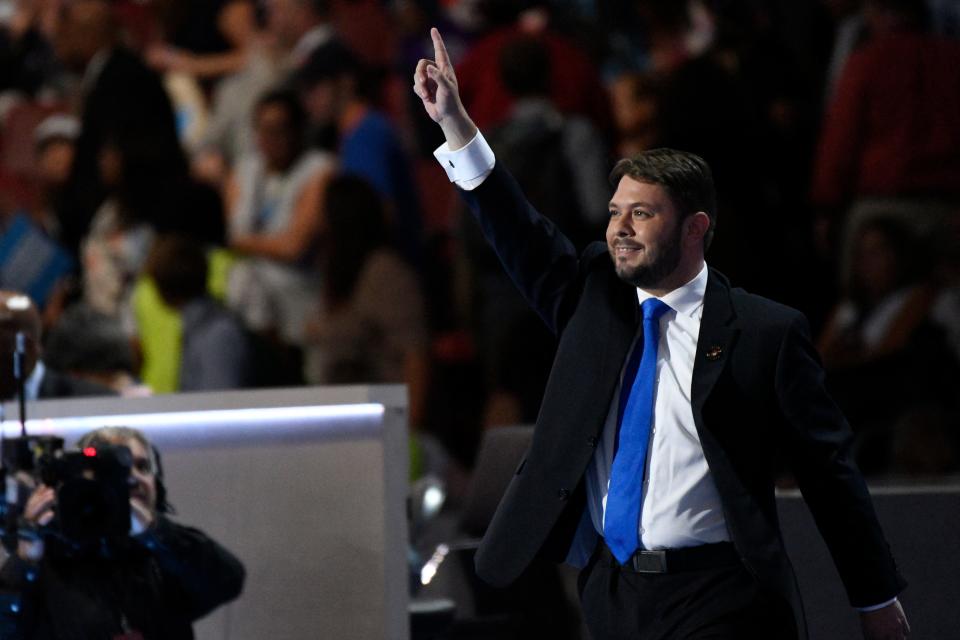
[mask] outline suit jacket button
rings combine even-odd
[[[587,443],[589,447],[594,448],[597,446],[598,442],[598,438],[594,436],[591,436],[587,439]]]
[[[565,501],[569,499],[570,495],[570,491],[569,490],[565,488],[561,488],[558,492],[558,496],[561,501]]]

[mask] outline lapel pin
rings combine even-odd
[[[723,351],[721,346],[716,345],[708,347],[705,353],[706,359],[710,361],[716,361],[720,359],[722,355]]]

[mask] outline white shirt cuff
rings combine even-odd
[[[857,610],[862,613],[866,613],[878,610],[886,607],[896,602],[899,598],[895,597],[880,604],[870,606],[866,607],[857,607]]]
[[[474,189],[481,184],[492,171],[495,165],[495,157],[492,149],[478,130],[474,138],[463,147],[454,151],[450,151],[446,141],[434,151],[434,155],[446,172],[449,180],[460,188],[469,191]]]

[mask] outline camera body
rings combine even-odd
[[[51,542],[50,551],[61,551],[67,555],[88,554],[108,554],[128,537],[131,521],[130,496],[132,456],[128,447],[117,445],[99,444],[76,450],[63,450],[63,439],[46,437],[6,438],[3,445],[7,487],[5,544],[11,533],[14,543],[17,536],[17,523],[26,500],[22,490],[11,491],[11,480],[15,486],[17,472],[25,472],[56,491],[55,519],[36,533],[46,542]]]
[[[55,524],[57,537],[76,551],[93,550],[109,551],[111,546],[127,538],[131,524],[130,490],[132,457],[129,447],[118,445],[99,444],[78,450],[63,450],[56,452],[52,458],[41,459],[40,474],[43,483],[56,489],[57,501]]]

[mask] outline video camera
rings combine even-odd
[[[69,555],[93,553],[109,553],[126,538],[130,530],[131,516],[129,498],[132,458],[130,450],[124,446],[105,444],[85,447],[79,450],[63,450],[61,438],[9,438],[3,441],[3,466],[7,480],[7,499],[3,505],[5,529],[4,542],[15,543],[20,535],[37,535],[46,542],[52,542],[51,551],[59,550]],[[44,527],[33,531],[23,526],[21,516],[31,488],[20,481],[23,475],[18,472],[26,472],[34,479],[56,490],[55,519]],[[8,457],[7,452],[12,450],[17,453]]]

